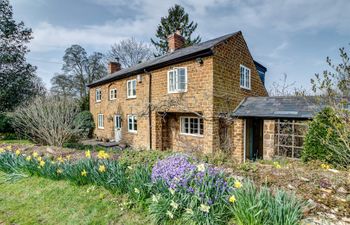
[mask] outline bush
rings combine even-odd
[[[0,133],[13,133],[14,131],[12,126],[12,122],[11,117],[7,116],[7,114],[5,113],[0,113]]]
[[[80,127],[81,131],[80,136],[87,137],[91,138],[92,136],[93,129],[95,128],[94,120],[93,119],[93,115],[88,111],[83,111],[78,114],[77,115],[74,120],[74,124],[76,127]]]
[[[62,146],[65,142],[78,135],[81,134],[81,127],[74,124],[74,120],[79,112],[79,107],[76,101],[72,99],[49,96],[47,97],[38,97],[22,106],[18,107],[12,115],[13,121],[16,130],[17,132],[26,136],[36,143],[54,146]]]
[[[345,124],[343,122],[337,115],[335,111],[331,108],[326,108],[318,114],[316,116],[310,124],[308,132],[305,139],[304,148],[302,152],[302,159],[305,161],[314,160],[318,160],[326,162],[330,164],[344,166],[348,166],[350,163],[350,153],[348,148],[345,143],[350,143],[350,133],[346,134],[349,135],[341,138],[338,131],[343,129]]]

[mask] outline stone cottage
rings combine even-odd
[[[254,60],[244,39],[243,35],[240,31],[184,48],[184,39],[178,31],[168,37],[169,52],[164,55],[123,70],[118,62],[109,62],[109,75],[88,85],[90,89],[90,110],[93,115],[96,126],[94,133],[97,139],[126,144],[135,148],[154,149],[160,150],[171,149],[177,151],[200,151],[204,153],[210,153],[223,148],[233,153],[237,160],[242,161],[244,138],[242,139],[244,123],[243,119],[235,118],[232,113],[246,97],[268,95],[264,85],[266,68]]]

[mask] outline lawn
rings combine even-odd
[[[36,177],[23,178],[12,182],[6,180],[9,176],[0,171],[0,224],[149,224],[149,222],[144,214],[139,210],[132,210],[127,208],[127,201],[125,197],[119,195],[115,195],[103,188],[91,185],[83,186],[77,186],[65,181],[54,181],[47,179]],[[121,204],[126,203],[126,205]]]

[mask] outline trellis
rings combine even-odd
[[[275,155],[294,158],[298,158],[300,157],[304,142],[306,131],[307,133],[308,126],[306,121],[298,120],[283,120],[279,119],[275,121]]]

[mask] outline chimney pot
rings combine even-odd
[[[185,40],[184,37],[181,36],[181,34],[180,30],[176,30],[174,33],[168,36],[168,52],[173,52],[178,49],[183,48],[185,44]]]
[[[110,61],[112,62],[109,62],[108,66],[108,70],[109,74],[115,73],[116,72],[120,70],[121,70],[121,64],[118,62]]]

